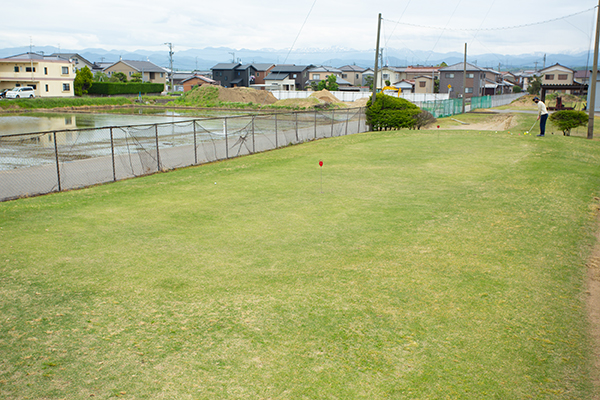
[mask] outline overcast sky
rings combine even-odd
[[[596,18],[595,8],[597,0],[553,0],[539,1],[517,0],[337,0],[285,0],[266,2],[242,0],[203,1],[127,0],[106,0],[99,2],[86,2],[79,0],[64,0],[58,3],[45,0],[24,1],[5,1],[2,6],[3,16],[0,34],[0,48],[27,46],[58,46],[62,49],[102,48],[106,50],[166,50],[165,42],[173,43],[175,52],[192,48],[221,47],[256,49],[348,48],[366,50],[375,48],[378,12],[383,16],[381,47],[442,52],[462,52],[467,42],[469,54],[495,53],[516,55],[535,52],[548,53],[574,53],[593,49],[593,30]],[[536,25],[510,29],[488,30],[531,24]],[[589,10],[571,18],[562,17]],[[536,23],[563,18],[543,25]]]

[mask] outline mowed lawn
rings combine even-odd
[[[171,399],[591,399],[594,393],[591,342],[586,311],[586,260],[593,246],[600,182],[600,143],[577,137],[550,136],[543,139],[506,132],[431,131],[390,131],[328,139],[246,157],[70,192],[0,203],[0,399],[81,399],[88,398]]]

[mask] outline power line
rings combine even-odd
[[[284,64],[285,64],[289,56],[305,25],[312,11],[317,0],[314,0],[314,1],[302,25],[287,55],[283,63]]]
[[[543,21],[527,24],[511,26],[491,28],[457,28],[439,27],[422,25],[407,23],[403,23],[403,25],[422,28],[442,30],[459,31],[489,31],[504,30],[517,29],[525,27],[535,26],[557,21],[565,19],[588,12],[594,10],[597,6],[591,8],[572,14],[565,16]],[[391,20],[388,22],[397,22]]]

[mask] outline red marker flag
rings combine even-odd
[[[319,166],[322,167],[323,165],[323,161],[319,161]]]

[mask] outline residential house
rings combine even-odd
[[[265,85],[271,90],[286,90],[290,91],[297,90],[304,90],[307,88],[309,80],[309,69],[313,67],[312,65],[278,65],[273,68],[265,79]]]
[[[232,83],[236,78],[236,68],[242,65],[241,63],[235,62],[233,63],[220,63],[216,65],[211,68],[212,72],[212,79],[216,81],[220,85],[224,87],[232,87]]]
[[[415,81],[413,80],[408,80],[404,79],[399,82],[394,83],[393,86],[401,90],[401,93],[414,93],[415,91]]]
[[[216,65],[212,68],[213,78],[219,84],[224,87],[248,87],[252,85],[261,85],[258,87],[264,87],[264,79],[268,73],[275,66],[272,64],[264,64],[256,63],[244,65],[240,63],[221,63]]]
[[[328,80],[329,76],[332,75],[336,76],[336,81],[339,85],[339,82],[342,78],[342,70],[328,66],[318,66],[311,68],[308,72],[309,76],[308,85],[312,85],[314,83],[318,84],[320,81],[324,81]],[[349,85],[349,81],[343,81],[348,85]]]
[[[374,77],[374,70],[371,68],[367,68],[366,70],[362,72],[362,86],[367,86],[367,88],[370,84],[368,82],[369,78],[372,84]]]
[[[45,56],[35,53],[25,53],[1,59],[0,60],[0,89],[9,89],[16,87],[28,86],[33,88],[36,97],[74,97],[73,82],[75,78],[75,71],[73,63],[62,58],[50,56]]]
[[[377,76],[377,80],[376,84],[377,88],[381,88],[385,86],[387,81],[391,83],[398,82],[406,78],[406,67],[401,67],[383,66],[378,72]]]
[[[585,85],[589,84],[591,77],[592,70],[579,70],[574,72],[574,81]]]
[[[520,71],[514,74],[517,79],[517,84],[526,92],[528,88],[534,78],[534,77],[539,76],[539,72],[535,71],[527,70],[523,70],[525,71]]]
[[[342,72],[341,78],[349,82],[353,86],[364,86],[363,81],[363,73],[368,69],[354,65],[347,65],[339,68]]]
[[[458,63],[450,66],[440,68],[440,84],[439,93],[449,93],[451,98],[457,98],[462,97],[463,91],[463,84],[465,65],[462,61]],[[469,63],[466,63],[466,76],[465,97],[469,98],[479,96],[481,95],[485,79],[485,71],[481,68]]]
[[[575,71],[571,69],[561,65],[557,63],[557,64],[551,66],[543,69],[539,72],[542,78],[542,85],[571,85],[574,83],[574,79]],[[549,93],[557,91],[559,92],[563,91],[567,93],[571,93],[571,90],[558,89],[554,90],[546,88],[546,92]]]
[[[165,84],[167,82],[168,70],[148,61],[121,60],[110,65],[103,70],[109,77],[116,72],[121,72],[125,74],[128,80],[134,75],[132,74],[140,73],[142,77],[142,82],[161,83]]]
[[[173,73],[173,81],[174,91],[179,92],[186,92],[192,90],[195,86],[212,85],[218,84],[213,80],[209,78],[202,73],[194,71],[195,72],[177,72]]]
[[[71,61],[74,65],[75,70],[78,71],[86,66],[92,71],[94,64],[86,59],[82,56],[76,53],[54,53],[49,57],[56,57]]]
[[[265,83],[265,79],[266,77],[275,66],[274,64],[266,63],[252,63],[252,65],[256,73],[254,80],[254,85],[264,85]]]
[[[417,76],[414,80],[415,84],[414,93],[434,93],[435,83],[434,78],[430,75],[423,75],[421,76]]]
[[[409,66],[404,69],[405,75],[405,79],[410,80],[414,80],[420,76],[430,76],[434,79],[439,77],[439,69],[442,67],[432,66],[427,67],[423,66]]]

